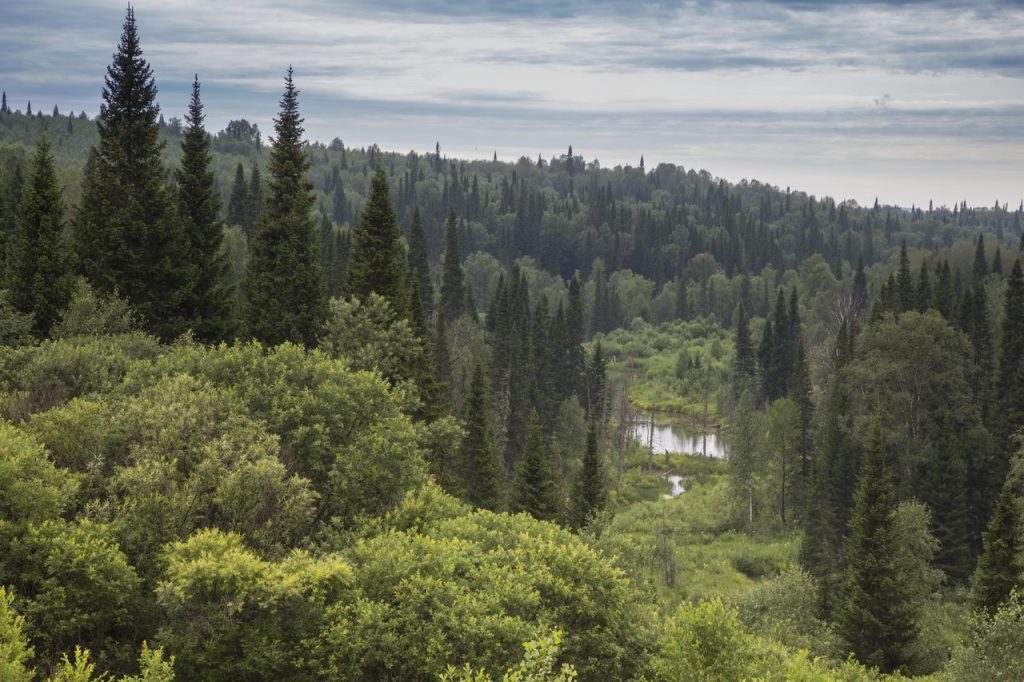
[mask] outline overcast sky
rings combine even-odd
[[[326,142],[338,135],[351,147],[376,143],[386,150],[429,151],[438,140],[446,154],[462,157],[550,157],[573,145],[575,152],[605,165],[670,162],[705,170],[734,182],[748,177],[821,195],[891,203],[992,205],[997,199],[1015,205],[1024,197],[1024,10],[1018,2],[812,2],[808,0],[697,2],[582,0],[374,0],[343,2],[328,0],[139,0],[135,5],[143,49],[154,67],[163,114],[182,116],[193,72],[199,73],[211,131],[220,130],[231,118],[248,118],[270,134],[286,66],[293,64],[309,138]],[[125,7],[123,0],[0,0],[0,82],[12,106],[97,112],[103,75],[119,36]]]

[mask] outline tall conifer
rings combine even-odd
[[[64,233],[64,209],[48,138],[44,135],[38,139],[30,176],[22,191],[15,231],[11,236],[7,251],[7,287],[10,291],[10,302],[20,312],[34,314],[33,331],[37,337],[44,338],[69,302],[73,285],[71,272],[72,254]]]
[[[133,9],[128,8],[119,45],[107,72],[100,115],[97,124],[99,141],[83,183],[82,201],[74,232],[75,247],[81,271],[100,292],[123,295],[141,314],[150,330],[165,340],[183,332],[187,322],[183,307],[188,295],[188,239],[176,212],[172,195],[164,183],[165,171],[161,158],[163,143],[159,140],[157,92],[150,64],[143,58]]]
[[[411,289],[415,286],[419,297],[421,310],[425,320],[429,321],[433,318],[434,296],[434,291],[430,276],[427,246],[425,235],[418,206],[414,211],[410,228],[410,236],[406,286]]]
[[[385,172],[379,165],[375,170],[371,183],[370,192],[353,233],[349,272],[348,293],[362,299],[374,291],[385,298],[400,316],[404,316],[407,311],[405,288],[405,256],[395,210],[391,201],[388,180]]]
[[[228,337],[231,325],[230,313],[231,309],[230,293],[226,287],[227,260],[221,249],[223,238],[223,225],[220,219],[220,197],[214,190],[214,176],[211,170],[210,137],[203,127],[204,118],[203,107],[200,97],[200,84],[196,75],[193,85],[192,96],[186,117],[186,128],[181,144],[183,155],[176,177],[178,188],[179,213],[189,240],[189,253],[186,265],[190,275],[190,286],[183,307],[187,323],[198,339],[209,342],[217,342]]]
[[[573,488],[568,520],[571,527],[577,530],[585,527],[595,515],[604,510],[607,503],[606,477],[604,464],[598,449],[597,434],[598,426],[592,418],[589,423],[586,447],[581,470]]]
[[[1009,595],[1012,589],[1021,587],[1024,583],[1024,568],[1021,561],[1021,523],[1017,503],[1009,478],[1003,486],[984,537],[984,551],[979,559],[974,581],[972,597],[974,604],[979,608],[994,611]]]
[[[559,515],[561,506],[550,447],[544,436],[537,412],[532,412],[529,419],[523,455],[517,463],[510,502],[510,511],[527,513],[540,520],[555,520]]]
[[[246,282],[249,334],[267,344],[278,344],[287,341],[314,346],[326,318],[325,281],[319,258],[316,226],[311,210],[315,199],[307,179],[309,163],[302,140],[303,129],[298,107],[298,92],[293,83],[293,69],[289,67],[279,114],[275,119],[275,137],[269,160],[269,195],[251,244],[248,276]]]
[[[441,310],[447,323],[451,323],[461,315],[465,309],[466,297],[466,292],[461,258],[459,254],[458,241],[457,218],[453,208],[449,207],[445,233],[445,251],[443,261],[443,266],[441,290]]]
[[[464,421],[466,432],[460,451],[460,477],[465,499],[477,507],[494,510],[501,508],[501,466],[491,431],[489,394],[482,366],[477,364],[474,370],[465,406]]]

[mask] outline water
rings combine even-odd
[[[675,497],[685,492],[685,488],[683,484],[683,478],[681,475],[666,475],[662,477],[671,484],[671,490],[668,497]]]
[[[689,428],[682,423],[673,423],[668,417],[655,421],[653,437],[653,449],[655,455],[663,455],[666,451],[670,453],[703,454],[703,437],[699,430]],[[635,421],[631,430],[634,438],[646,446],[649,442],[651,419],[651,415],[644,415]],[[727,454],[725,445],[716,432],[712,431],[707,434],[707,456],[715,458],[725,458]]]

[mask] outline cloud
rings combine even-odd
[[[689,162],[720,174],[758,169],[763,180],[776,182],[769,173],[833,184],[832,193],[869,185],[873,176],[885,178],[883,188],[900,194],[892,199],[920,196],[966,162],[978,170],[959,185],[990,203],[993,190],[1009,198],[1022,191],[1019,175],[1005,172],[1004,161],[1024,144],[1024,9],[1012,2],[893,1],[813,2],[799,0],[667,1],[618,2],[611,0],[488,2],[481,0],[297,0],[286,7],[273,0],[137,0],[136,7],[144,50],[154,67],[165,113],[181,115],[193,72],[200,75],[211,128],[220,128],[231,118],[248,117],[269,132],[287,65],[294,65],[309,136],[396,149],[429,148],[437,138],[448,148],[494,149],[509,157],[557,153],[570,143],[611,163],[638,159]],[[124,0],[15,0],[0,5],[0,83],[15,104],[30,98],[39,105],[96,112],[104,72],[120,32]],[[895,179],[871,164],[884,162],[902,171]]]

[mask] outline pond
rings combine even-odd
[[[680,420],[674,421],[668,416],[655,416],[652,439],[651,428],[652,416],[644,415],[634,421],[631,431],[634,438],[645,446],[652,441],[655,456],[670,453],[702,454],[704,446],[703,434],[691,424]],[[716,431],[710,431],[706,437],[707,456],[715,458],[725,458],[727,454],[724,442]]]
[[[672,490],[668,494],[669,497],[675,497],[686,491],[683,483],[684,479],[681,475],[672,474],[663,476],[664,479],[669,482]]]

